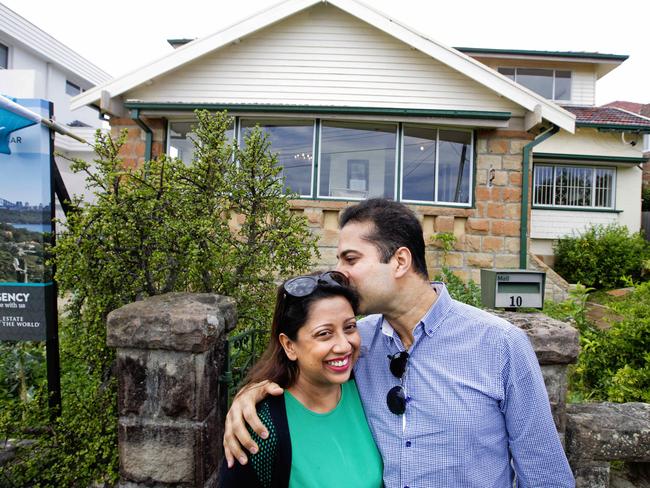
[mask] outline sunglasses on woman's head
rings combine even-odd
[[[404,387],[401,385],[397,385],[389,390],[387,397],[387,404],[390,411],[397,415],[401,415],[405,413],[408,399]],[[409,353],[405,351],[400,351],[395,354],[387,356],[390,360],[389,369],[394,376],[402,380],[405,373],[409,356]]]
[[[308,275],[300,276],[290,279],[284,283],[283,287],[285,292],[292,297],[300,298],[305,297],[314,292],[319,285],[332,287],[343,286],[349,286],[349,281],[344,274],[336,271],[330,271],[317,275]]]

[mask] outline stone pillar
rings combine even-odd
[[[117,349],[120,479],[120,488],[151,487],[217,487],[218,462],[221,458],[224,413],[219,399],[222,392],[218,380],[225,356],[225,335],[236,325],[236,309],[233,299],[211,294],[170,293],[129,304],[108,315],[107,344]]]

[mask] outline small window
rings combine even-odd
[[[8,69],[8,47],[3,44],[0,44],[0,69]]]
[[[615,168],[611,168],[580,166],[554,165],[540,164],[535,166],[534,175],[534,191],[533,204],[539,206],[571,207],[613,209],[614,205]]]
[[[66,80],[66,93],[71,96],[75,96],[80,94],[82,90],[79,86],[71,82]]]
[[[565,100],[567,101],[571,99],[571,71],[535,68],[508,68],[500,67],[497,71],[518,83],[546,98],[552,100]]]

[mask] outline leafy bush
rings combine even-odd
[[[640,280],[644,270],[644,261],[650,258],[650,245],[640,233],[630,234],[626,227],[614,224],[607,226],[594,226],[585,231],[581,236],[560,238],[555,247],[556,262],[554,270],[571,283],[580,283],[589,287],[610,289],[622,285],[626,285],[632,280]]]
[[[17,458],[0,469],[0,482],[15,486],[48,486],[85,487],[98,482],[113,485],[117,478],[117,403],[114,373],[114,351],[106,347],[106,317],[110,311],[145,297],[173,291],[212,292],[232,296],[237,302],[241,327],[270,318],[276,276],[300,273],[308,269],[318,248],[303,216],[292,213],[288,201],[295,196],[285,193],[276,157],[269,153],[270,142],[258,127],[250,132],[242,149],[228,142],[226,132],[231,122],[225,113],[214,114],[198,111],[194,159],[190,165],[163,156],[136,170],[126,170],[118,154],[126,134],[115,140],[98,132],[96,139],[97,158],[93,169],[86,161],[74,161],[73,170],[87,172],[89,184],[96,196],[95,204],[76,203],[80,211],[70,216],[54,250],[58,282],[70,299],[62,334],[62,415],[52,425],[48,419],[46,395],[42,391],[29,403],[12,396],[0,414],[0,433],[6,438],[31,438],[35,443],[19,451]]]
[[[560,304],[551,304],[543,310],[549,315],[562,320],[573,318],[581,333],[580,338],[581,350],[577,364],[573,370],[570,381],[573,397],[596,401],[628,402],[633,401],[650,402],[650,281],[637,286],[633,293],[621,301],[608,303],[615,312],[623,316],[623,320],[613,323],[609,329],[603,330],[597,329],[585,319],[586,289],[579,290],[567,301]]]
[[[449,252],[453,249],[456,239],[453,233],[449,232],[444,233],[438,233],[432,236],[431,241],[440,248],[442,253],[442,260],[443,265],[441,271],[434,277],[434,281],[440,281],[446,284],[448,291],[453,298],[467,304],[478,307],[482,306],[481,292],[480,288],[471,278],[467,284],[450,269],[446,265],[446,259]]]

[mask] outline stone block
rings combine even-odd
[[[502,169],[502,158],[500,155],[484,154],[477,154],[477,168],[486,170],[493,169]]]
[[[519,238],[511,237],[505,237],[505,249],[509,252],[515,254],[515,253],[519,253],[520,247],[520,242]]]
[[[576,488],[609,488],[610,474],[610,466],[608,462],[594,462],[590,463],[582,464],[576,467],[572,466],[576,484]]]
[[[523,156],[523,150],[526,145],[532,141],[526,140],[511,140],[510,145],[510,154],[522,154]]]
[[[489,139],[488,142],[488,152],[491,153],[505,154],[509,151],[510,141],[507,139]]]
[[[484,253],[467,253],[466,258],[466,262],[468,266],[479,268],[494,268],[494,257],[492,254]]]
[[[465,251],[479,252],[482,250],[481,237],[472,235],[465,235]]]
[[[508,174],[508,184],[511,186],[521,186],[522,182],[522,175],[520,172],[516,171],[510,171]]]
[[[489,202],[487,205],[487,217],[495,219],[503,219],[505,215],[505,206],[503,203],[495,202]]]
[[[504,188],[502,196],[503,200],[507,202],[521,202],[521,188]]]
[[[147,376],[147,351],[128,350],[120,349],[117,354],[118,388],[118,409],[119,415],[126,415],[131,414],[140,415],[143,411],[147,395],[147,386],[146,382]]]
[[[107,322],[107,342],[109,346],[145,349],[161,349],[198,352],[205,351],[226,333],[235,327],[237,318],[235,303],[232,298],[211,294],[169,293],[126,305],[110,313]]]
[[[503,169],[510,170],[516,170],[520,171],[522,168],[522,157],[518,155],[507,155],[503,156],[502,163]]]
[[[565,432],[566,428],[566,401],[567,379],[567,366],[563,364],[548,364],[541,366],[541,369],[549,399],[553,416],[558,432]]]
[[[493,186],[506,186],[509,182],[508,175],[508,171],[499,170],[495,170],[493,174],[493,178],[491,182]]]
[[[435,226],[436,232],[440,233],[453,232],[454,230],[454,216],[445,216],[441,215],[436,217],[435,222]]]
[[[490,222],[491,234],[497,236],[515,236],[519,235],[520,222],[515,220],[495,220]]]
[[[495,258],[495,267],[498,268],[515,269],[519,267],[519,256],[515,255],[509,255],[497,255]]]
[[[485,252],[499,252],[503,250],[504,244],[504,237],[484,236],[482,242],[482,250]]]
[[[451,267],[463,267],[463,253],[449,252],[444,259],[441,255],[441,260],[445,259],[443,265]]]
[[[467,226],[468,230],[475,232],[487,232],[489,229],[489,225],[490,221],[486,219],[472,218],[467,218]]]
[[[618,404],[605,402],[590,404],[573,404],[567,406],[567,451],[570,461],[576,463],[582,460],[601,461],[619,460],[637,462],[650,462],[650,404],[634,402]]]
[[[542,313],[509,312],[501,310],[491,312],[510,322],[526,332],[530,340],[541,365],[552,364],[567,364],[575,362],[579,353],[578,331],[569,324],[551,318]]]

